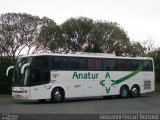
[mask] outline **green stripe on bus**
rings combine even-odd
[[[119,84],[122,82],[127,80],[132,77],[136,75],[141,71],[143,70],[143,65],[141,65],[138,69],[127,75],[117,80],[110,80],[114,83],[110,85],[113,85],[111,86]],[[148,63],[148,61],[144,61],[144,65],[145,67]]]

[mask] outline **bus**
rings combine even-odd
[[[117,95],[121,96],[122,98],[133,97],[138,97],[142,93],[151,92],[155,90],[155,78],[154,63],[152,58],[148,57],[122,57],[108,54],[92,53],[63,54],[49,53],[41,53],[39,54],[35,54],[24,56],[19,58],[14,66],[10,66],[7,70],[6,74],[8,75],[10,69],[14,69],[13,73],[12,90],[12,94],[13,98],[17,99],[32,100],[37,100],[41,101],[50,100],[54,102],[61,102],[68,98],[86,97],[103,96],[103,97]]]

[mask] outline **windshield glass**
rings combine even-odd
[[[26,86],[27,84],[27,80],[29,73],[28,75],[29,71],[28,73],[28,69],[26,66],[25,71],[22,75],[21,73],[21,69],[23,65],[30,62],[30,57],[26,57],[18,59],[15,65],[14,73],[13,78],[13,86]]]

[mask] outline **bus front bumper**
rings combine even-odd
[[[12,92],[12,94],[13,98],[18,99],[25,99],[25,100],[29,98],[27,93],[16,93]]]
[[[13,98],[17,99],[21,99],[28,100],[31,98],[30,95],[29,89],[25,88],[15,87],[13,88],[12,89],[12,94]]]

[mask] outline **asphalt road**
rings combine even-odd
[[[36,117],[43,118],[44,116],[50,117],[47,119],[54,117],[49,115],[55,115],[60,117],[64,115],[69,115],[73,117],[78,114],[81,115],[79,119],[84,116],[82,115],[85,114],[92,114],[92,118],[94,116],[93,114],[111,113],[112,114],[141,114],[145,113],[146,114],[150,113],[155,114],[160,114],[160,94],[145,94],[140,97],[136,98],[129,98],[125,99],[115,98],[110,98],[106,99],[102,98],[88,98],[82,99],[66,100],[65,102],[61,103],[52,103],[50,102],[40,103],[36,101],[30,101],[16,100],[11,97],[12,96],[6,95],[0,95],[0,111],[1,117],[0,117],[2,120],[2,116],[5,116],[5,114],[9,114],[18,115],[22,114],[23,116],[19,117],[21,118],[30,114],[32,115],[32,119]],[[42,117],[42,113],[43,115],[43,117]]]

